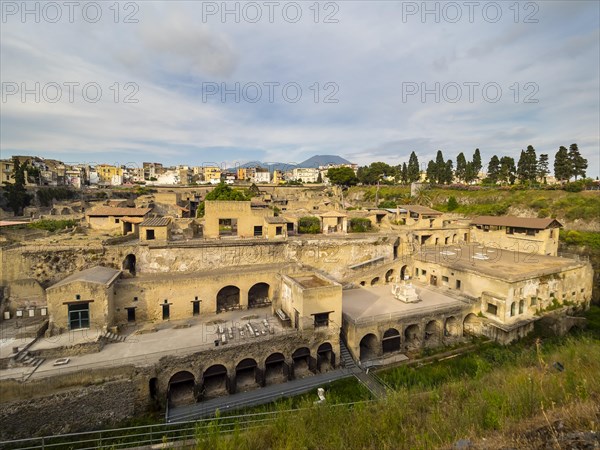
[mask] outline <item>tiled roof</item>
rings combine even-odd
[[[114,281],[121,272],[122,271],[102,266],[96,266],[73,274],[67,277],[47,289],[52,289],[73,282],[84,282],[108,285]]]
[[[153,208],[137,208],[117,207],[103,206],[99,206],[94,208],[86,213],[87,216],[144,216],[150,212]]]
[[[525,218],[513,216],[478,216],[471,220],[472,225],[504,226],[519,228],[542,229],[562,227],[562,224],[555,219],[551,218]]]
[[[419,205],[398,205],[399,210],[405,210],[411,212],[418,213],[416,214],[435,215],[442,215],[442,213],[431,208]]]
[[[159,218],[150,218],[143,221],[140,225],[140,227],[161,227],[169,225],[171,221],[171,218],[167,217],[163,217]]]

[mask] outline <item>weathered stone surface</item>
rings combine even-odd
[[[110,382],[100,385],[81,387],[45,397],[0,404],[0,438],[6,440],[80,431],[114,425],[134,415],[135,395],[134,381],[124,380]]]

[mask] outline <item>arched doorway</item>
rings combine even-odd
[[[125,258],[122,265],[123,270],[129,271],[130,274],[135,276],[136,272],[136,256],[133,254],[128,254]]]
[[[376,277],[371,280],[371,286],[374,286],[378,284],[380,280],[380,278],[378,277]]]
[[[289,374],[289,369],[287,364],[286,364],[284,355],[281,353],[272,353],[265,361],[265,373],[264,380],[266,385],[273,384],[281,383],[287,381]]]
[[[229,285],[223,288],[218,292],[217,297],[217,306],[216,311],[217,313],[239,308],[240,302],[240,290],[238,287]]]
[[[408,267],[407,265],[403,265],[400,271],[400,280],[404,280],[407,275],[409,275],[408,272]]]
[[[320,345],[317,350],[317,370],[321,372],[327,372],[335,367],[335,355],[331,344],[327,342]]]
[[[386,283],[389,283],[393,281],[394,270],[393,269],[389,269],[386,273],[385,277]]]
[[[460,324],[459,320],[455,316],[451,316],[446,319],[444,329],[444,337],[457,337],[461,335]]]
[[[168,395],[169,406],[178,406],[195,403],[196,401],[194,390],[195,386],[195,378],[193,374],[187,371],[180,371],[173,375],[169,380]]]
[[[267,306],[270,300],[269,295],[270,285],[266,283],[261,282],[256,284],[250,288],[248,295],[248,307],[250,308],[263,306]]]
[[[297,349],[292,355],[293,367],[293,372],[294,378],[301,378],[308,375],[311,375],[311,359],[310,349],[306,347]]]
[[[470,312],[465,318],[463,322],[463,336],[478,336],[482,334],[482,329],[481,319],[474,314]]]
[[[431,320],[426,324],[425,331],[425,341],[428,346],[433,346],[439,344],[440,340],[441,330],[440,324],[435,320]]]
[[[396,329],[392,328],[385,331],[382,340],[382,350],[384,354],[387,353],[399,351],[401,348],[401,341],[400,332]]]
[[[419,347],[421,342],[419,326],[415,324],[407,326],[404,333],[406,346],[407,349],[414,349]]]
[[[259,386],[259,376],[258,363],[253,359],[247,358],[239,362],[235,371],[235,392],[242,392],[251,390]]]
[[[222,396],[228,394],[229,387],[229,383],[226,366],[220,365],[214,365],[205,370],[203,377],[201,391],[201,395],[203,399],[207,399]]]
[[[361,339],[360,344],[360,360],[364,361],[375,358],[379,355],[379,345],[378,338],[373,334],[367,334]]]

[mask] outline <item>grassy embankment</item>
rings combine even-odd
[[[295,400],[295,406],[305,408],[293,414],[281,414],[273,423],[261,428],[224,435],[218,434],[218,428],[198,436],[197,448],[226,449],[298,448],[317,449],[357,448],[362,449],[445,448],[462,438],[478,439],[492,435],[497,439],[519,443],[518,448],[526,448],[517,433],[528,431],[522,424],[537,419],[550,423],[549,418],[560,417],[568,426],[581,430],[599,430],[600,378],[596,376],[600,371],[600,308],[594,307],[588,314],[590,331],[580,335],[546,340],[539,344],[532,340],[508,347],[494,346],[483,347],[477,352],[421,367],[400,367],[379,372],[378,376],[394,387],[387,399],[358,405],[352,408],[331,408],[313,405],[314,395]],[[345,381],[347,392],[354,399],[355,393],[350,381]],[[271,408],[287,409],[291,404],[281,403]],[[564,366],[564,371],[557,370],[553,364],[558,361]],[[487,440],[488,448],[494,448],[494,442]]]
[[[452,212],[469,216],[480,215],[502,215],[507,213],[510,207],[526,210],[530,210],[539,217],[551,217],[571,221],[578,219],[587,221],[600,220],[600,195],[599,191],[568,192],[560,190],[509,190],[491,189],[469,190],[445,189],[433,189],[425,191],[425,195],[431,200],[432,207],[441,211],[448,212],[447,203],[449,197],[455,197],[459,206]],[[379,201],[394,201],[398,203],[404,203],[411,189],[403,186],[382,186],[379,191]],[[376,187],[355,187],[350,190],[349,197],[364,191],[364,202],[372,202],[375,198]]]

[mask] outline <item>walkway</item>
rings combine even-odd
[[[282,398],[294,396],[307,392],[324,384],[337,380],[353,376],[355,374],[346,368],[342,368],[304,378],[288,381],[284,383],[271,385],[250,391],[212,399],[189,405],[173,408],[167,411],[166,419],[167,423],[186,421],[214,415],[218,409],[221,413],[232,411],[236,409],[256,406],[269,403]]]

